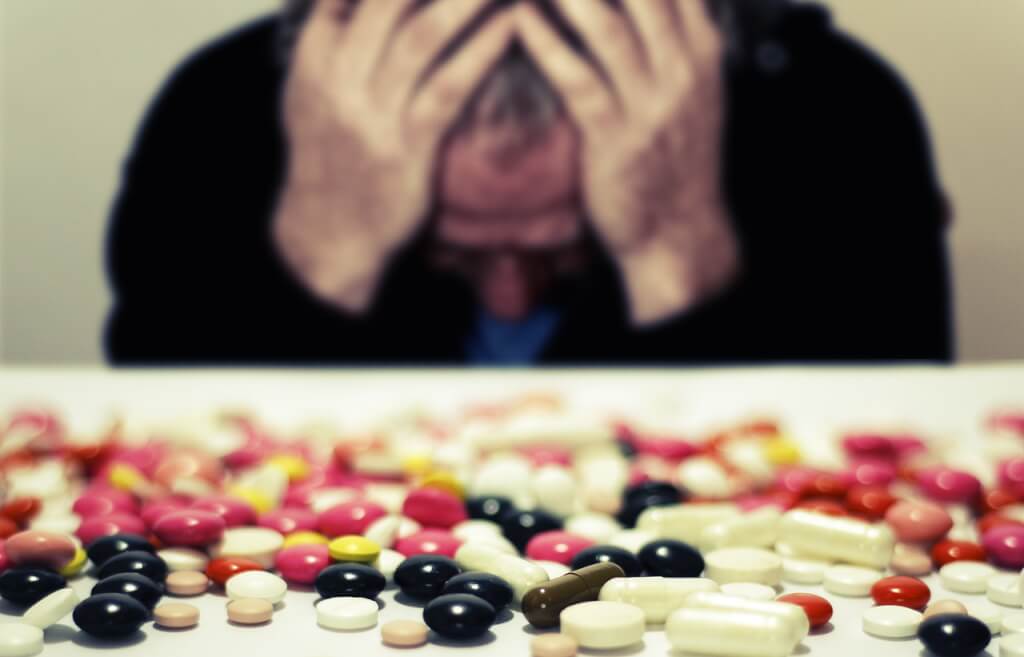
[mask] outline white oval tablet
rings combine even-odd
[[[379,607],[375,601],[359,597],[335,597],[322,600],[316,605],[317,621],[320,626],[330,629],[339,630],[361,630],[374,627],[378,623]]]
[[[594,601],[571,605],[560,613],[561,632],[575,639],[581,647],[596,649],[609,649],[620,648],[632,645],[642,640],[645,627],[645,616],[640,608],[624,603],[605,601]]]
[[[986,596],[991,602],[1010,607],[1020,607],[1020,575],[1016,574],[1002,573],[997,573],[988,579],[986,587]]]
[[[265,600],[273,604],[277,604],[283,600],[287,591],[287,584],[285,580],[278,576],[265,571],[248,571],[234,575],[227,580],[225,591],[230,599],[254,598]]]
[[[278,532],[272,529],[261,527],[236,527],[225,530],[221,541],[210,547],[210,553],[213,558],[230,557],[239,557],[253,560],[261,564],[265,568],[272,568],[274,564],[274,557],[283,547],[284,537]]]
[[[502,529],[498,524],[488,520],[470,519],[457,524],[449,530],[455,537],[464,542],[484,536],[489,537],[502,535]]]
[[[782,579],[787,582],[799,584],[821,584],[824,580],[825,571],[832,565],[825,561],[792,557],[783,557],[783,572]]]
[[[1019,612],[1015,613],[1008,613],[1004,614],[1001,620],[1001,630],[1003,635],[1015,634],[1020,633],[1024,633],[1024,612]]]
[[[204,572],[209,562],[209,558],[205,553],[195,549],[183,547],[172,547],[159,550],[156,554],[168,565],[168,570],[172,572],[179,571],[195,571]]]
[[[721,593],[732,596],[753,600],[758,600],[769,601],[774,600],[777,596],[775,589],[769,586],[763,584],[744,582],[735,582],[731,583],[723,584],[720,588]]]
[[[587,538],[597,543],[603,543],[622,530],[622,526],[611,516],[605,513],[585,512],[569,517],[565,523],[564,528],[566,532]]]
[[[906,607],[895,605],[881,605],[866,609],[862,615],[862,625],[864,632],[870,635],[883,638],[907,638],[915,635],[923,616],[920,612]]]
[[[843,565],[835,565],[828,568],[825,572],[823,581],[825,590],[838,595],[850,597],[869,597],[872,586],[883,576],[879,571],[857,566]]]
[[[771,586],[777,585],[781,580],[783,568],[782,558],[774,552],[757,548],[721,548],[705,555],[705,571],[704,576],[722,584],[737,582],[759,583]]]
[[[44,635],[43,630],[36,626],[25,623],[15,622],[0,625],[0,657],[31,657],[42,652],[44,645]]]
[[[71,588],[64,588],[46,596],[33,605],[23,614],[21,621],[41,629],[45,629],[55,624],[72,612],[81,599]]]
[[[398,566],[404,561],[406,557],[397,551],[390,549],[382,549],[373,566],[389,581],[393,580],[394,573]]]
[[[1024,634],[1009,634],[1002,637],[999,642],[999,657],[1024,657]]]
[[[981,621],[987,626],[993,635],[1001,633],[1002,629],[1002,620],[1003,612],[997,608],[984,601],[972,603],[965,603],[969,615]]]
[[[997,572],[995,568],[985,562],[965,561],[955,561],[947,564],[940,569],[939,576],[944,587],[953,592],[966,593],[982,593],[986,592],[988,580]]]
[[[657,539],[657,536],[653,533],[648,531],[636,529],[625,529],[607,538],[607,544],[624,549],[636,554],[647,544]]]

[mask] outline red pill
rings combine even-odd
[[[443,489],[434,487],[424,487],[411,491],[405,498],[402,508],[402,514],[418,522],[425,527],[434,527],[447,529],[466,520],[468,516],[463,501],[457,496]]]
[[[977,509],[979,513],[985,514],[997,511],[1007,506],[1017,503],[1020,498],[1015,492],[1004,488],[994,488],[983,491],[977,502]]]
[[[331,538],[346,535],[362,535],[370,524],[387,514],[386,509],[380,505],[366,500],[354,500],[333,506],[322,512],[318,518],[318,527],[320,532]]]
[[[452,534],[446,530],[434,529],[425,529],[398,540],[394,546],[395,550],[407,557],[423,554],[438,554],[452,558],[462,543]]]
[[[11,501],[0,508],[0,516],[8,518],[22,527],[33,517],[38,513],[41,507],[41,503],[39,499],[34,497],[23,497]]]
[[[4,539],[0,538],[0,573],[2,573],[10,567],[10,561],[6,554],[4,547],[5,543]]]
[[[776,601],[790,603],[801,607],[807,615],[811,629],[823,626],[829,622],[833,614],[833,609],[828,600],[820,596],[808,593],[792,593],[777,597]]]
[[[987,555],[985,549],[979,544],[967,541],[944,539],[934,545],[931,551],[931,556],[936,565],[940,567],[955,561],[987,561]]]
[[[880,520],[884,517],[886,512],[897,500],[885,487],[877,486],[854,486],[847,494],[845,499],[846,507],[850,512],[863,516]]]
[[[222,586],[233,576],[243,572],[252,571],[264,570],[263,566],[259,563],[249,559],[232,557],[227,557],[210,560],[205,571],[208,578],[215,583]]]
[[[179,546],[200,547],[210,545],[218,541],[222,538],[226,526],[224,518],[215,512],[192,508],[170,512],[161,517],[153,526],[153,532],[162,543],[169,546]]]
[[[879,580],[872,586],[871,595],[877,605],[895,605],[918,609],[924,608],[930,600],[930,589],[924,582],[916,578],[905,576],[891,576]]]
[[[17,523],[5,516],[0,516],[0,539],[4,539],[20,531],[20,529]]]
[[[853,481],[855,485],[880,486],[887,486],[895,480],[897,473],[896,467],[888,462],[876,460],[864,460],[852,464],[847,474]]]
[[[990,512],[981,517],[977,523],[977,529],[982,534],[987,533],[990,529],[1001,526],[1020,526],[1024,524],[1017,520],[1005,515],[995,512]]]
[[[550,561],[560,563],[567,566],[571,564],[577,553],[593,545],[593,541],[577,535],[558,530],[553,530],[539,533],[530,539],[526,547],[526,554],[531,559],[539,561]]]
[[[809,497],[844,498],[850,488],[852,480],[852,475],[848,473],[834,473],[822,472],[813,477],[806,483],[804,488],[801,492],[802,496]]]

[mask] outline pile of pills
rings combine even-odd
[[[673,650],[726,657],[787,657],[831,624],[855,624],[878,641],[913,638],[938,657],[969,657],[985,650],[998,633],[1003,657],[1024,656],[1024,415],[1002,414],[990,420],[987,471],[961,469],[922,439],[907,435],[855,434],[837,441],[841,459],[827,467],[801,462],[801,449],[772,422],[744,423],[699,441],[646,433],[628,424],[562,414],[557,400],[539,396],[442,420],[422,417],[363,436],[312,429],[299,439],[274,434],[252,417],[227,414],[187,437],[134,432],[122,421],[96,436],[73,435],[55,414],[17,410],[0,428],[0,597],[24,613],[0,626],[0,657],[27,657],[44,651],[43,631],[69,616],[80,631],[103,641],[132,637],[147,623],[175,632],[199,627],[200,610],[188,600],[215,593],[225,596],[221,623],[257,628],[269,624],[291,588],[313,588],[320,597],[309,611],[310,627],[337,632],[377,632],[383,645],[411,649],[438,640],[449,646],[475,645],[503,615],[520,612],[538,635],[529,643],[534,657],[572,657],[579,650],[629,649],[651,631],[662,632]],[[935,573],[946,592],[985,597],[1006,614],[935,597],[923,578]],[[394,601],[422,609],[421,621],[389,617],[377,598],[389,586],[399,590]],[[836,617],[830,597],[871,599],[860,619]],[[74,577],[95,579],[84,599],[67,585]]]

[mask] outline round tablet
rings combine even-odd
[[[417,647],[425,644],[428,638],[429,628],[422,622],[411,620],[395,620],[384,624],[381,628],[382,641],[386,645],[397,647]]]
[[[16,623],[3,624],[0,633],[0,657],[31,657],[42,652],[44,645],[44,634],[42,629],[31,624],[15,622]]]
[[[1002,637],[999,642],[999,653],[1000,657],[1024,657],[1024,634],[1009,634]]]
[[[720,584],[735,582],[759,583],[771,586],[777,585],[781,580],[783,569],[783,560],[777,553],[763,549],[738,547],[717,549],[705,555],[705,576]]]
[[[544,634],[533,639],[530,644],[532,657],[573,657],[577,654],[578,644],[573,638],[565,634]]]
[[[963,614],[967,614],[967,608],[959,601],[947,599],[933,602],[929,604],[924,613],[924,618],[928,618],[935,615],[956,613]]]
[[[643,611],[639,608],[629,604],[607,601],[593,601],[572,605],[563,610],[560,615],[561,631],[572,638],[582,647],[596,649],[607,649],[620,648],[632,645],[642,640],[645,628],[645,619]]]
[[[1021,577],[1019,574],[1003,573],[997,573],[988,579],[986,587],[986,596],[991,602],[1002,605],[1012,607],[1020,607],[1020,590],[1019,586]]]
[[[774,600],[777,594],[774,588],[762,584],[741,582],[733,582],[721,586],[719,591],[727,595],[754,600],[762,600],[767,601]]]
[[[257,598],[266,600],[272,604],[277,604],[283,600],[287,591],[287,583],[281,577],[265,571],[248,571],[236,575],[226,582],[225,591],[230,599]]]
[[[184,603],[172,602],[159,605],[153,610],[153,616],[155,624],[162,627],[172,629],[181,629],[194,627],[198,624],[199,618],[199,611],[196,607]]]
[[[170,572],[165,582],[165,587],[168,594],[183,597],[201,595],[207,591],[209,584],[209,579],[203,572],[184,570]]]
[[[1020,633],[1024,633],[1024,612],[1017,612],[1013,613],[1008,613],[1004,614],[1001,620],[1001,631],[1003,635],[1007,635]]]
[[[824,573],[831,564],[824,561],[791,557],[783,557],[783,572],[782,579],[787,582],[799,584],[821,584],[824,579]]]
[[[31,607],[23,614],[21,621],[41,629],[45,629],[55,624],[73,612],[80,600],[79,596],[70,588],[66,588],[57,591],[45,597]]]
[[[958,561],[949,563],[941,568],[939,572],[940,580],[946,589],[960,593],[982,593],[986,592],[988,580],[998,571],[988,563],[968,561]]]
[[[904,638],[914,636],[923,617],[921,613],[913,609],[898,605],[881,605],[866,609],[862,615],[862,625],[864,632],[870,635],[883,638]]]
[[[362,630],[374,627],[378,620],[379,607],[375,601],[361,597],[335,597],[322,600],[316,605],[317,621],[320,626],[335,630]]]
[[[824,587],[826,591],[842,596],[853,597],[865,597],[869,596],[873,585],[883,576],[880,572],[870,569],[856,566],[842,565],[828,567],[825,573],[824,580]]]
[[[205,553],[195,549],[186,547],[172,547],[159,550],[156,555],[165,561],[170,572],[183,571],[205,571],[210,559]]]
[[[243,625],[256,625],[265,623],[271,620],[273,613],[273,606],[268,600],[251,598],[243,598],[230,601],[227,605],[227,615],[230,622]]]

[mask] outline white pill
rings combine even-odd
[[[1004,635],[999,642],[999,657],[1024,657],[1024,634],[1014,633],[1015,634]]]
[[[731,518],[709,526],[702,530],[698,543],[702,550],[712,550],[725,547],[737,546],[770,548],[776,543],[778,536],[778,528],[782,513],[773,507],[765,507],[744,515]]]
[[[488,538],[498,536],[502,536],[502,529],[497,523],[486,520],[471,519],[462,522],[452,527],[451,531],[454,536],[463,542],[483,537]]]
[[[172,572],[179,571],[196,571],[201,572],[205,571],[209,561],[209,557],[203,552],[191,548],[181,547],[172,547],[159,550],[156,554],[168,565],[168,570]]]
[[[571,571],[569,567],[557,562],[541,560],[530,560],[535,564],[544,569],[550,579],[555,579],[564,575]]]
[[[710,498],[725,498],[733,495],[736,489],[736,483],[719,463],[710,458],[702,456],[697,456],[683,460],[676,469],[676,478],[681,486],[696,496]]]
[[[79,596],[70,588],[64,588],[46,596],[30,607],[22,616],[21,621],[44,630],[57,623],[73,611],[80,600]]]
[[[788,657],[799,642],[789,623],[781,617],[762,613],[705,608],[684,607],[672,612],[666,623],[666,635],[672,647],[677,651],[722,657]]]
[[[916,635],[918,626],[924,616],[920,612],[906,607],[895,605],[881,605],[866,609],[862,615],[862,623],[863,631],[870,635],[882,638],[906,638]]]
[[[1020,607],[1020,576],[1016,574],[998,573],[988,579],[986,587],[986,596],[991,602],[1002,605],[1012,607]]]
[[[652,541],[657,540],[657,536],[651,532],[635,529],[624,529],[607,539],[606,544],[622,548],[636,554],[645,546]]]
[[[455,560],[465,569],[487,572],[502,578],[512,586],[517,601],[521,600],[526,591],[535,585],[550,580],[543,568],[527,560],[505,552],[492,546],[474,541],[470,541],[462,545],[456,553]]]
[[[944,587],[951,591],[962,593],[985,593],[989,579],[996,574],[996,569],[987,563],[970,561],[955,561],[947,564],[940,569],[939,576]]]
[[[392,548],[397,538],[401,520],[401,516],[392,514],[385,516],[379,518],[369,525],[363,533],[364,537],[374,542],[382,548]]]
[[[764,601],[732,596],[718,592],[702,592],[692,594],[686,599],[684,607],[704,608],[715,609],[722,611],[744,612],[777,616],[785,621],[791,627],[795,642],[802,640],[810,631],[809,619],[802,607],[788,603],[775,601]]]
[[[624,577],[611,579],[602,586],[599,596],[599,600],[627,603],[639,608],[644,612],[646,623],[664,623],[670,613],[683,606],[690,595],[700,592],[714,592],[719,590],[718,584],[707,578]]]
[[[275,605],[283,600],[287,591],[287,584],[285,580],[278,576],[265,571],[247,571],[233,576],[228,579],[224,589],[231,600],[246,598],[263,599]]]
[[[774,586],[781,581],[783,566],[781,557],[772,551],[756,548],[745,548],[735,547],[716,550],[705,555],[705,576],[721,584],[736,582],[747,582],[758,583]]]
[[[486,545],[510,555],[519,556],[519,550],[507,539],[502,535],[496,535],[482,534],[465,542],[471,542],[482,545]]]
[[[653,534],[659,538],[670,538],[697,545],[703,530],[707,527],[724,521],[740,514],[739,508],[733,503],[710,503],[708,504],[685,504],[651,507],[642,512],[637,520],[636,528]]]
[[[800,509],[795,509],[784,514],[779,525],[779,540],[801,555],[826,560],[831,560],[876,568],[886,568],[890,562],[895,544],[895,538],[891,529],[883,523],[871,524],[846,518],[836,517]]]
[[[1005,635],[1020,633],[1024,633],[1024,612],[1017,612],[1015,613],[1007,613],[1002,616],[1001,623],[1001,631]]]
[[[642,610],[629,604],[606,601],[591,601],[569,606],[560,613],[561,632],[573,638],[581,647],[593,649],[610,649],[626,647],[641,642],[645,629],[645,618]]]
[[[996,608],[986,602],[969,602],[965,604],[969,615],[979,620],[985,624],[993,635],[1001,633],[1003,612]]]
[[[828,568],[825,572],[823,581],[825,590],[834,594],[849,597],[866,597],[870,595],[871,588],[882,576],[881,572],[857,566],[841,565],[836,565]]]
[[[611,513],[616,512],[621,505],[622,493],[628,483],[629,471],[629,463],[619,451],[617,447],[607,446],[591,446],[577,451],[574,461],[574,467],[580,487],[580,497],[586,508],[596,511]]]
[[[538,508],[559,517],[565,517],[571,515],[576,509],[576,479],[567,468],[555,465],[545,465],[536,470],[533,474],[531,480],[532,493]]]
[[[378,484],[368,484],[362,493],[365,500],[374,502],[382,506],[391,514],[397,514],[401,511],[404,501],[407,496],[409,491],[409,487],[401,484]]]
[[[0,624],[0,657],[31,657],[42,652],[44,645],[44,635],[43,630],[34,625],[16,622]]]
[[[762,584],[745,582],[734,582],[721,585],[721,593],[732,596],[754,600],[770,601],[774,600],[777,596],[776,590],[770,586]]]
[[[782,579],[787,582],[798,584],[821,584],[824,580],[825,571],[832,565],[825,561],[792,557],[783,557],[783,572]]]
[[[246,558],[255,561],[265,568],[273,568],[275,555],[283,548],[284,538],[280,533],[272,529],[261,527],[235,527],[224,531],[222,540],[210,547],[210,553],[213,558],[232,557]]]
[[[605,543],[613,536],[622,530],[622,526],[611,516],[605,513],[585,512],[568,517],[564,526],[565,531],[591,540],[597,543]]]
[[[390,549],[382,549],[373,566],[389,581],[393,580],[394,573],[398,566],[404,561],[406,557],[397,551]]]
[[[61,514],[59,515],[51,515],[37,516],[29,521],[29,528],[33,530],[52,532],[62,534],[73,535],[80,525],[82,520],[80,516],[72,514]]]
[[[530,488],[531,468],[530,463],[524,458],[517,456],[503,456],[488,460],[479,467],[470,485],[470,491],[473,496],[495,495],[502,496],[516,501]]]
[[[355,597],[335,597],[322,600],[316,604],[317,621],[320,626],[330,629],[339,630],[361,630],[374,627],[378,623],[379,608],[376,602],[367,598]]]

